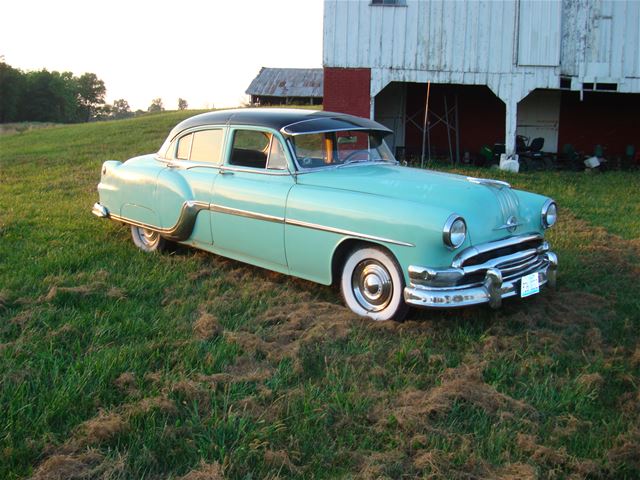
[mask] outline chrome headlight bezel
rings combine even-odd
[[[467,232],[467,227],[466,222],[462,216],[454,213],[449,216],[446,221],[443,228],[443,243],[450,249],[455,250],[465,243]],[[460,232],[460,226],[462,226],[462,232]]]
[[[544,204],[541,211],[541,224],[544,229],[547,229],[553,226],[557,221],[557,205],[555,201],[549,198]]]

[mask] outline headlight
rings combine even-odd
[[[459,247],[465,242],[467,229],[465,220],[460,216],[456,214],[450,215],[445,223],[443,230],[443,240],[446,245],[454,250]]]
[[[545,203],[542,208],[541,215],[541,220],[543,228],[548,228],[552,226],[556,223],[557,217],[557,206],[554,201],[549,199]]]

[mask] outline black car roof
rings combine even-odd
[[[243,125],[260,126],[275,129],[287,135],[293,135],[323,131],[346,130],[374,130],[386,133],[392,133],[389,129],[378,123],[368,119],[341,113],[314,110],[274,108],[247,108],[241,109],[222,110],[200,114],[189,118],[181,122],[173,128],[169,136],[173,138],[181,132],[190,128],[209,125]]]

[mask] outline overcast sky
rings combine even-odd
[[[146,109],[154,98],[162,97],[166,109],[176,109],[178,97],[186,98],[190,108],[236,106],[246,99],[244,92],[261,67],[322,67],[322,0],[249,0],[167,1],[111,0],[106,2],[86,0],[20,0],[3,2],[0,8],[0,54],[10,66],[24,70],[46,69],[72,72],[78,76],[85,72],[94,72],[106,83],[108,103],[120,98],[126,99],[133,110]]]

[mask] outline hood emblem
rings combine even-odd
[[[495,228],[495,230],[499,230],[506,229],[508,232],[513,233],[516,229],[517,227],[521,225],[515,216],[510,216],[507,220],[505,224]]]

